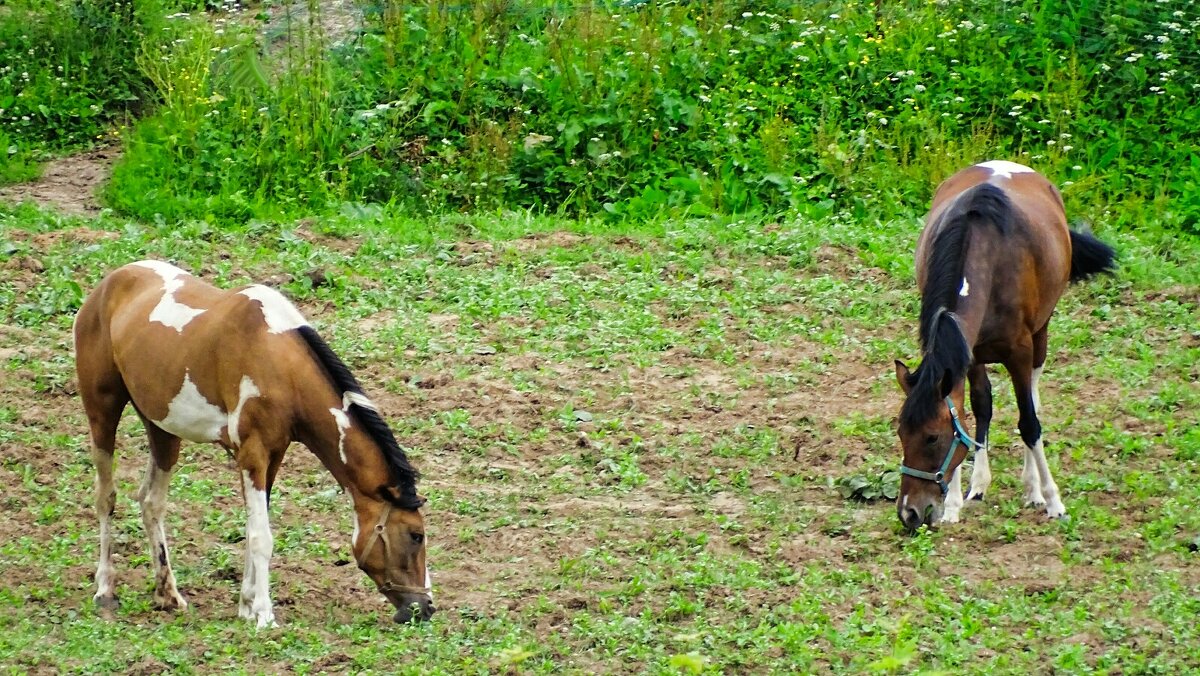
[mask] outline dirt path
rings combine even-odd
[[[89,216],[98,214],[102,207],[97,196],[97,190],[108,180],[113,162],[119,157],[120,151],[115,147],[106,147],[50,161],[46,165],[42,176],[36,181],[0,187],[0,200],[13,203],[32,201],[42,207],[54,209],[68,215]]]

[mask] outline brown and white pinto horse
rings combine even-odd
[[[988,433],[992,415],[992,399],[986,364],[1002,363],[1010,373],[1019,412],[1019,430],[1026,447],[1023,477],[1026,504],[1045,507],[1049,518],[1063,517],[1066,512],[1043,451],[1038,384],[1047,355],[1047,327],[1057,302],[1070,281],[1113,269],[1114,251],[1092,236],[1069,230],[1060,192],[1047,179],[1024,165],[992,160],[960,171],[939,185],[916,250],[916,275],[922,298],[919,332],[923,358],[915,373],[896,360],[896,376],[906,397],[900,413],[898,433],[904,450],[897,510],[901,522],[910,530],[937,521],[958,522],[963,502],[960,467],[972,447],[976,448],[969,498],[982,499],[990,484]],[[957,414],[964,409],[964,381],[969,378],[971,406],[977,421],[975,440],[970,439]]]
[[[113,473],[116,429],[123,410],[131,402],[146,427],[151,452],[148,469],[138,494],[155,574],[154,600],[161,609],[185,609],[168,557],[164,523],[168,483],[179,456],[181,440],[217,443],[230,451],[240,469],[247,514],[246,559],[238,614],[262,627],[274,624],[267,569],[274,545],[268,519],[269,493],[290,442],[297,441],[311,449],[352,499],[355,515],[352,548],[358,564],[397,609],[394,620],[427,619],[434,611],[427,567],[423,517],[418,510],[425,500],[416,493],[417,474],[381,416],[346,367],[287,299],[271,288],[255,285],[231,291],[218,289],[165,262],[140,261],[111,272],[91,293],[76,316],[74,330],[79,392],[88,418],[97,473],[95,504],[100,526],[100,549],[95,600],[103,608],[117,607],[110,527],[116,500]]]

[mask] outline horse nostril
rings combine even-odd
[[[901,515],[901,521],[908,530],[914,531],[921,526],[924,521],[923,515],[915,508],[909,507],[904,509]]]

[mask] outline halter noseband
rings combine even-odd
[[[363,560],[370,554],[377,539],[383,542],[385,562],[384,576],[385,580],[379,587],[382,592],[393,592],[419,594],[431,596],[433,591],[428,587],[419,587],[399,584],[390,579],[391,566],[387,565],[390,561],[390,542],[385,531],[387,521],[393,508],[392,504],[388,504],[374,528],[363,550],[362,556]]]
[[[962,426],[951,398],[947,396],[945,401],[952,419],[952,425],[954,436],[952,443],[938,471],[933,473],[915,469],[908,467],[902,463],[900,467],[900,473],[918,478],[937,482],[943,496],[947,494],[950,485],[946,482],[946,472],[951,462],[957,447],[961,443],[971,449],[979,445],[968,435]]]

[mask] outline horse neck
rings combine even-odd
[[[363,427],[352,411],[346,410],[342,399],[330,385],[315,392],[305,393],[297,436],[299,441],[309,448],[342,486],[350,490],[357,504],[360,496],[377,496],[379,487],[391,484],[388,465],[379,446]]]

